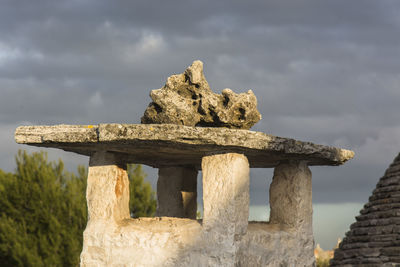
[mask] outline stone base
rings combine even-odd
[[[96,266],[218,266],[313,266],[314,262],[313,253],[313,236],[298,235],[294,229],[282,229],[278,225],[256,222],[250,222],[246,234],[242,235],[240,240],[236,240],[238,247],[236,251],[225,251],[215,244],[221,244],[220,235],[210,235],[203,227],[201,221],[186,219],[162,217],[154,218],[126,219],[117,224],[111,224],[105,221],[97,220],[89,223],[84,233],[85,242],[81,257],[81,266],[89,267]]]
[[[315,266],[314,251],[314,245],[313,234],[305,235],[301,232],[294,229],[284,229],[281,225],[270,224],[267,222],[249,222],[247,234],[245,234],[240,242],[239,250],[236,255],[236,261],[234,266],[241,266],[245,267],[249,266],[292,267]]]
[[[81,254],[81,266],[233,266],[314,266],[312,225],[311,184],[311,174],[305,162],[294,161],[282,163],[275,169],[270,202],[271,206],[271,223],[248,223],[249,193],[249,163],[245,155],[234,153],[213,154],[202,158],[203,187],[203,220],[199,221],[192,219],[171,217],[175,216],[188,216],[193,218],[195,209],[190,205],[185,205],[185,200],[195,194],[196,168],[168,167],[160,169],[158,200],[159,206],[157,213],[168,217],[129,219],[129,183],[126,171],[118,156],[112,153],[101,151],[92,155],[90,162],[87,192],[89,219],[84,235],[83,250]],[[188,198],[182,192],[191,193]]]

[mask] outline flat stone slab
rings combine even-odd
[[[98,125],[66,125],[44,126],[21,126],[16,129],[15,136],[16,143],[44,147],[58,148],[68,151],[90,156],[95,151],[108,151],[120,155],[121,163],[137,163],[156,167],[193,165],[200,169],[202,156],[221,153],[241,153],[247,155],[251,168],[266,168],[276,166],[279,162],[289,160],[304,160],[310,165],[339,165],[354,157],[353,151],[299,141],[293,139],[278,137],[259,132],[237,129],[202,127],[193,127],[169,124],[100,124]]]

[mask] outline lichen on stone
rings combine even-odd
[[[242,93],[238,94],[229,89],[224,89],[221,94],[213,93],[203,73],[203,63],[197,60],[181,74],[173,75],[168,78],[166,83],[162,88],[151,91],[150,96],[152,100],[145,112],[141,120],[142,124],[175,124],[189,126],[212,127],[221,127],[241,129],[249,129],[262,118],[257,109],[257,98],[251,90],[246,93]]]

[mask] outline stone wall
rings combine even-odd
[[[123,164],[119,164],[119,158],[110,153],[98,152],[91,156],[87,192],[89,215],[89,221],[84,234],[84,243],[81,255],[81,266],[256,266],[314,266],[313,250],[311,188],[311,174],[305,162],[289,162],[280,164],[276,169],[271,187],[271,223],[248,222],[249,196],[249,162],[243,154],[229,153],[206,156],[202,162],[204,201],[203,221],[187,218],[165,217],[130,219],[128,210],[129,192],[129,184]],[[158,212],[166,216],[193,217],[193,208],[185,208],[184,193],[189,189],[183,180],[192,181],[197,172],[193,168],[171,167],[160,170],[159,201],[164,201]],[[166,176],[171,177],[171,183],[165,182]],[[170,201],[165,193],[171,195]]]
[[[314,259],[308,250],[308,254],[304,255],[304,247],[309,248],[312,243],[312,236],[302,236],[295,231],[266,223],[250,222],[245,233],[237,243],[237,247],[232,246],[232,240],[229,236],[215,235],[203,230],[201,221],[179,218],[158,217],[154,218],[128,219],[115,224],[105,221],[98,221],[90,223],[84,233],[85,243],[84,249],[81,255],[81,266],[188,266],[297,266],[313,266]],[[221,243],[226,243],[226,248],[231,247],[231,249],[221,249]]]

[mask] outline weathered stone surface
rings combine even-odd
[[[378,211],[371,213],[364,214],[362,215],[356,216],[357,221],[361,221],[375,219],[382,219],[387,218],[396,217],[400,216],[400,209],[392,209],[394,210],[384,211]]]
[[[360,212],[360,215],[356,217],[357,221],[350,226],[350,231],[346,232],[346,237],[335,252],[334,258],[331,262],[331,266],[344,266],[347,264],[354,266],[400,266],[400,189],[400,153],[386,171],[384,176],[380,179],[368,202]]]
[[[351,235],[347,236],[344,240],[346,239],[346,242],[341,242],[344,244],[342,245],[347,244],[361,242],[367,243],[372,242],[388,242],[395,242],[392,240],[397,240],[398,236],[397,237],[397,233],[393,234],[389,234],[375,235],[360,235],[362,236]]]
[[[83,250],[81,254],[81,267],[104,266],[177,266],[196,266],[197,263],[208,263],[210,257],[206,254],[201,254],[206,252],[206,248],[203,241],[200,239],[201,233],[201,224],[195,220],[174,218],[143,218],[139,219],[127,219],[116,223],[98,220],[89,222],[84,233],[84,241]]]
[[[361,227],[352,229],[349,233],[349,234],[357,236],[360,235],[376,235],[389,234],[393,233],[393,225],[385,225],[387,226],[383,226],[365,227]]]
[[[358,221],[354,223],[350,226],[350,229],[361,227],[374,226],[381,225],[379,226],[390,225],[400,225],[400,218],[385,218],[381,219],[373,219],[361,221]]]
[[[279,164],[274,171],[273,181],[270,186],[270,223],[296,229],[298,246],[301,246],[303,264],[298,263],[294,266],[311,266],[314,260],[314,243],[312,227],[312,193],[311,172],[306,163],[301,161],[292,161]]]
[[[377,204],[367,208],[363,208],[360,212],[361,214],[365,214],[370,213],[377,211],[382,211],[396,209],[400,209],[400,203],[388,203],[386,204]]]
[[[392,186],[378,187],[375,189],[374,189],[373,193],[391,192],[399,192],[400,190],[400,186],[396,185]]]
[[[183,167],[167,167],[159,169],[159,175],[157,183],[157,209],[156,216],[163,216],[185,218],[196,219],[197,205],[197,170],[193,168]]]
[[[214,240],[210,246],[214,251],[221,250],[225,252],[220,265],[235,266],[239,242],[247,232],[249,208],[249,165],[247,159],[244,155],[232,153],[207,156],[202,159],[203,189],[203,238],[207,240]]]
[[[287,225],[291,227],[307,227],[309,231],[312,231],[312,195],[311,172],[305,162],[290,162],[286,163],[282,163],[275,168],[274,173],[273,180],[270,187],[270,222],[274,223]]]
[[[249,129],[262,118],[257,109],[257,100],[251,89],[246,93],[237,94],[229,89],[224,89],[221,95],[213,93],[208,84],[203,73],[203,63],[200,61],[194,61],[191,66],[186,69],[184,73],[170,76],[167,80],[166,84],[160,89],[151,91],[150,96],[152,101],[146,110],[141,120],[144,124],[174,124],[190,126],[221,127]]]
[[[246,233],[248,223],[249,209],[249,164],[247,159],[244,155],[232,153],[207,156],[202,159],[203,185],[203,226],[213,232],[217,231],[224,234],[227,231],[233,231],[232,235],[237,237]]]
[[[221,249],[221,242],[229,243],[233,237],[229,236],[209,235],[202,234],[203,229],[201,223],[195,220],[176,218],[155,218],[126,219],[117,224],[103,222],[98,220],[90,223],[84,233],[85,239],[84,247],[81,256],[81,267],[102,266],[155,266],[175,267],[186,266],[213,266],[217,267],[224,266],[229,267],[268,266],[272,267],[281,266],[313,266],[313,258],[304,257],[303,248],[304,241],[299,238],[295,231],[290,231],[283,229],[277,229],[275,225],[271,225],[267,223],[260,223],[250,222],[246,233],[238,242],[236,257],[231,258],[231,254]]]
[[[24,144],[35,144],[51,142],[58,141],[65,143],[86,143],[97,142],[98,140],[97,126],[89,125],[68,125],[60,124],[62,125],[46,126],[22,126],[17,128],[15,135],[15,139],[17,143]]]
[[[245,156],[238,154],[222,154],[205,157],[204,164],[205,191],[210,192],[205,198],[213,201],[205,201],[203,222],[195,220],[165,217],[130,219],[128,209],[129,195],[126,171],[120,163],[120,159],[111,153],[99,152],[92,156],[90,163],[87,194],[89,213],[89,220],[84,233],[84,242],[81,257],[81,266],[189,266],[272,266],[313,266],[313,257],[304,253],[304,247],[308,247],[310,242],[297,229],[283,225],[263,223],[248,223],[249,185],[249,166]],[[163,171],[165,175],[177,173],[171,168]]]
[[[129,182],[126,170],[126,165],[124,166],[119,165],[117,160],[113,154],[102,152],[96,152],[91,158],[89,164],[86,198],[87,198],[89,220],[95,220],[99,219],[104,220],[110,220],[119,221],[123,219],[130,218],[129,209]]]
[[[315,260],[314,260],[312,240],[311,241],[311,249],[309,249],[310,245],[310,238],[303,238],[296,230],[291,228],[287,229],[280,225],[256,222],[249,222],[247,233],[241,240],[237,258],[237,263],[235,266],[245,267],[252,266],[268,266],[272,267],[285,266],[304,266],[308,267],[315,266]]]
[[[303,142],[292,139],[273,136],[260,132],[234,129],[201,127],[191,127],[169,124],[152,124],[148,125],[134,124],[102,124],[93,126],[70,126],[66,125],[50,126],[22,126],[17,128],[14,139],[19,143],[43,147],[53,147],[86,155],[91,155],[94,151],[103,150],[113,152],[120,155],[127,161],[134,163],[140,163],[156,167],[187,165],[192,165],[200,169],[202,156],[216,153],[234,153],[245,154],[249,161],[251,167],[273,167],[286,160],[303,160],[309,165],[339,165],[354,157],[354,152],[348,150],[314,144],[309,142]],[[88,132],[90,137],[85,136],[82,132]]]

